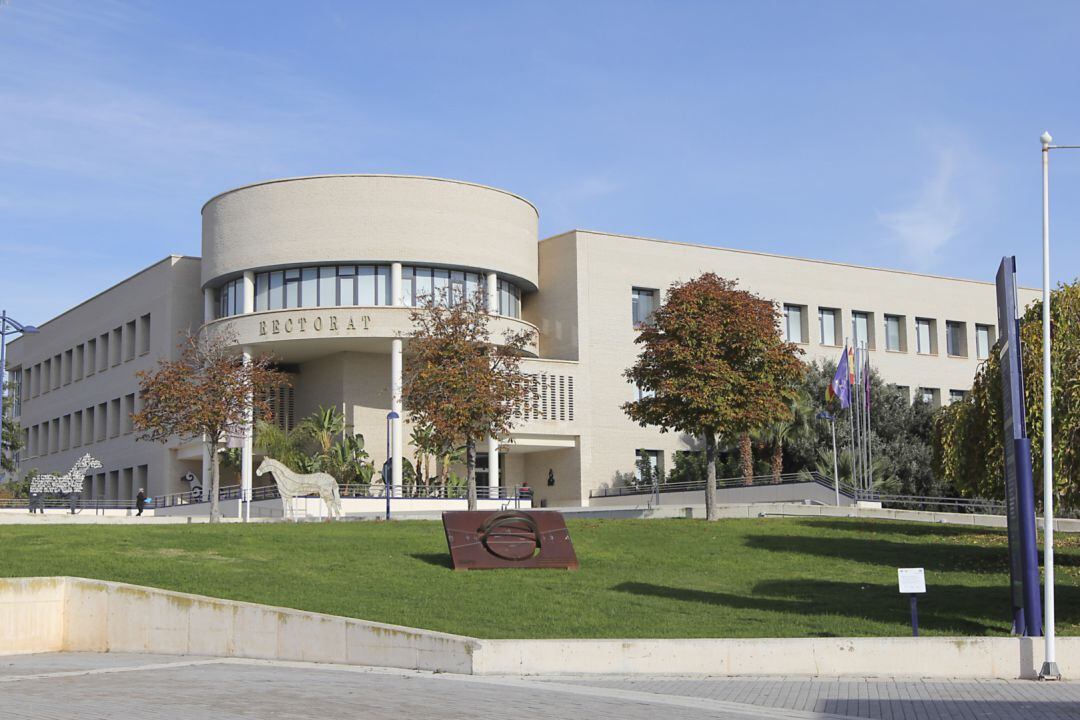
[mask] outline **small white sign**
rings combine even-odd
[[[899,593],[904,594],[926,593],[924,572],[924,568],[898,568]]]

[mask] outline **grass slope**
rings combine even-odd
[[[67,575],[100,578],[490,638],[539,637],[745,637],[909,635],[908,601],[897,592],[896,567],[925,566],[929,591],[920,601],[920,623],[923,634],[1007,634],[1010,628],[1005,532],[952,526],[831,519],[768,519],[707,522],[686,520],[577,520],[568,524],[582,566],[580,571],[451,571],[441,524],[433,522],[143,526],[8,526],[0,529],[0,576]],[[1060,535],[1057,607],[1060,634],[1080,632],[1080,548],[1076,538]]]

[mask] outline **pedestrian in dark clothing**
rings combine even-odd
[[[143,512],[146,502],[147,497],[143,488],[139,488],[136,499],[137,516],[141,516]]]

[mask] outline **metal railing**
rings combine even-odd
[[[778,480],[772,475],[760,475],[747,479],[742,477],[717,479],[716,489],[724,489],[814,483],[832,490],[833,486],[832,479],[813,471],[812,473],[785,473],[780,475]],[[627,496],[677,492],[705,491],[705,480],[684,482],[630,485],[597,489],[590,492],[590,498]],[[850,498],[854,497],[853,489],[842,482],[840,487],[841,493]]]
[[[391,499],[409,500],[414,499],[463,499],[467,497],[467,486],[408,486],[392,488]],[[493,487],[477,486],[477,499],[517,501],[531,499],[532,493],[529,486]],[[163,508],[209,502],[208,494],[187,491],[156,497],[147,507]],[[348,484],[338,486],[341,498],[386,498],[385,486],[380,483],[367,484]],[[265,485],[252,488],[252,501],[280,499],[276,485]],[[230,500],[240,498],[240,485],[230,485],[219,488],[218,500]]]

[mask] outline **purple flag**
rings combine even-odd
[[[851,386],[847,348],[845,347],[837,367],[835,375],[826,392],[826,400],[833,398],[839,398],[841,408],[848,408],[851,404]]]

